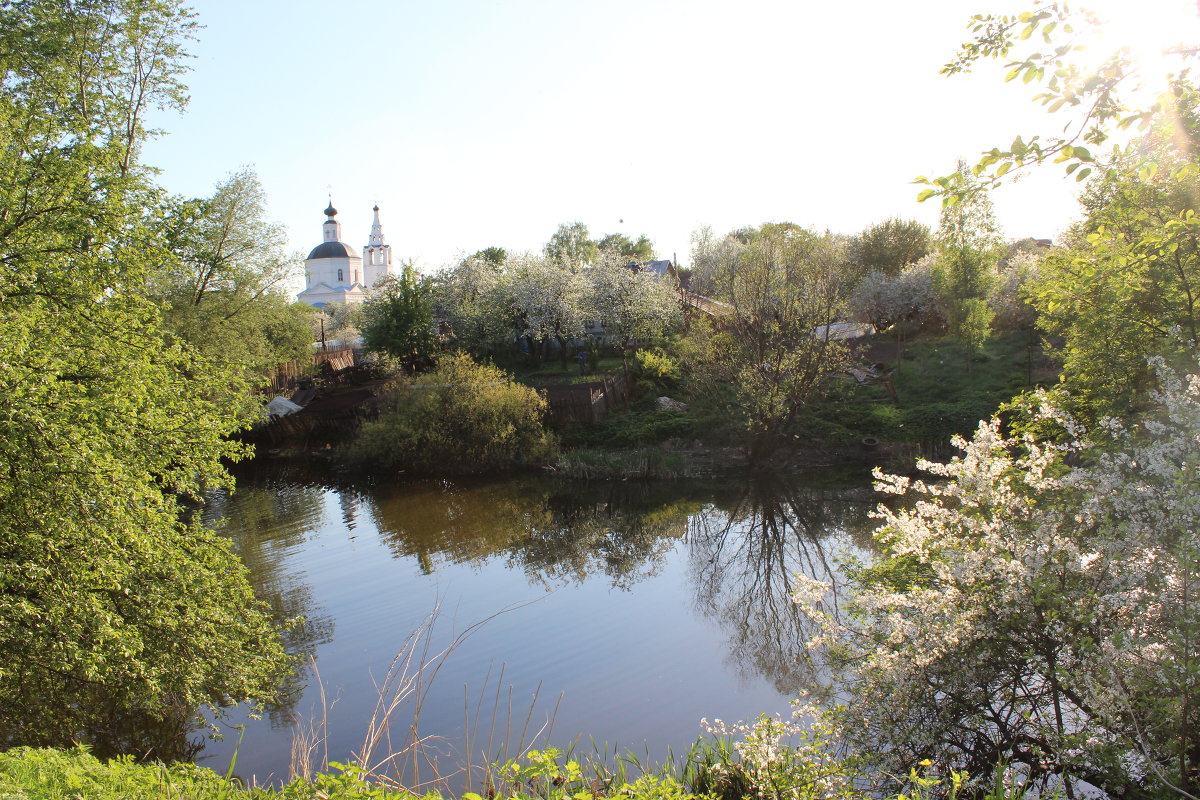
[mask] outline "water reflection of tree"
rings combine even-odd
[[[820,669],[806,646],[816,631],[811,622],[790,599],[796,576],[802,574],[835,584],[828,601],[837,603],[838,563],[849,555],[862,555],[871,525],[866,512],[873,507],[872,497],[861,490],[813,490],[779,481],[749,483],[736,502],[723,508],[713,506],[693,517],[688,529],[691,569],[697,584],[697,603],[702,612],[723,621],[730,633],[731,658],[745,674],[763,674],[784,694],[792,695],[818,685]]]
[[[121,755],[132,755],[140,759],[167,762],[194,760],[206,745],[203,738],[196,735],[199,730],[194,709],[184,708],[171,708],[161,714],[130,713],[113,707],[103,727],[91,732],[80,742],[88,745],[94,755],[104,760]]]
[[[615,587],[626,589],[659,572],[667,555],[686,533],[689,514],[700,506],[699,501],[681,499],[673,492],[669,501],[659,493],[625,483],[564,486],[547,498],[547,509],[552,513],[548,524],[534,527],[509,549],[509,564],[522,568],[530,579],[549,584],[584,580],[595,574],[607,574]]]
[[[484,483],[446,481],[422,481],[387,491],[377,491],[372,496],[372,510],[377,528],[383,540],[396,557],[415,557],[424,573],[434,572],[439,562],[466,563],[481,561],[505,549],[525,536],[531,529],[550,524],[551,513],[547,506],[548,487],[545,481],[527,479]]]
[[[240,483],[236,492],[231,495],[221,492],[210,497],[204,515],[205,522],[229,538],[236,552],[250,571],[250,578],[257,597],[269,604],[275,619],[284,624],[282,636],[286,652],[296,657],[297,669],[282,689],[283,700],[268,709],[272,726],[286,726],[292,724],[294,705],[308,679],[307,666],[318,645],[333,641],[334,619],[321,613],[303,573],[284,571],[288,554],[300,548],[322,521],[325,489],[293,480],[268,480],[260,482],[247,480]],[[343,513],[356,496],[353,489],[343,488],[338,490],[342,497]]]
[[[711,488],[684,487],[682,497],[680,486],[656,487],[624,483],[572,483],[549,478],[526,478],[487,482],[424,481],[397,490],[376,492],[371,500],[376,525],[389,549],[398,556],[415,558],[425,573],[435,571],[439,562],[473,563],[504,554],[510,566],[522,569],[531,581],[551,585],[601,574],[609,576],[614,585],[626,588],[659,571],[666,554],[685,533],[688,514],[698,509]]]

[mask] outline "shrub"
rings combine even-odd
[[[681,368],[678,361],[660,349],[656,348],[652,350],[646,349],[636,351],[634,355],[634,373],[639,380],[651,386],[655,392],[673,390],[681,376]]]
[[[480,472],[507,467],[544,462],[556,452],[556,443],[542,423],[547,406],[545,398],[533,389],[516,383],[508,374],[493,366],[478,364],[462,352],[444,358],[436,370],[400,386],[385,399],[379,418],[363,426],[348,453],[350,460],[372,467],[446,473]]]

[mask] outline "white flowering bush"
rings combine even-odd
[[[1035,788],[1094,789],[1119,797],[1198,796],[1200,786],[1200,379],[1180,376],[1157,363],[1160,384],[1152,414],[1134,426],[1107,420],[1095,432],[1085,432],[1044,396],[1032,412],[1066,431],[1065,444],[1006,437],[997,422],[982,423],[972,441],[954,441],[963,454],[948,463],[921,463],[935,480],[924,481],[876,473],[881,490],[908,498],[896,510],[881,507],[879,536],[888,556],[880,565],[858,571],[850,615],[840,620],[819,612],[811,586],[800,597],[824,623],[823,639],[843,666],[843,697],[852,697],[829,716],[842,746],[862,757],[878,778],[907,775],[926,759],[942,775],[962,770],[984,789],[1002,764]]]
[[[854,787],[857,771],[852,762],[835,757],[830,725],[819,720],[812,722],[805,721],[817,715],[815,708],[805,705],[797,705],[792,719],[763,715],[753,722],[726,723],[719,719],[700,721],[708,734],[731,741],[735,758],[724,757],[720,763],[710,766],[705,777],[706,788],[723,798],[734,795],[773,800],[832,800],[839,797],[848,800],[859,796]]]
[[[606,330],[623,352],[633,340],[649,340],[681,326],[683,317],[680,302],[671,281],[650,272],[630,269],[626,258],[610,256],[597,261],[586,274],[588,289],[586,293],[588,304],[597,318],[602,319]]]
[[[1027,301],[1028,285],[1037,278],[1042,256],[1038,251],[1022,251],[1000,265],[988,299],[989,304],[994,314],[993,327],[998,330],[1020,330],[1033,325],[1037,316],[1036,309]]]
[[[935,258],[930,255],[913,264],[907,266],[895,276],[889,276],[881,272],[874,271],[865,276],[857,285],[848,302],[848,314],[850,318],[870,322],[881,329],[907,318],[918,318],[938,312],[932,277]]]

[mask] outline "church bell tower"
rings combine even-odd
[[[386,244],[379,217],[379,208],[376,204],[373,208],[374,217],[367,245],[363,249],[362,261],[364,272],[364,281],[367,287],[372,288],[383,278],[392,273],[393,257],[390,245]]]

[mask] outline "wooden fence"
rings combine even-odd
[[[336,349],[332,348],[314,353],[314,364],[319,366],[323,363],[328,363],[331,369],[335,371],[354,365],[356,362],[355,352],[348,346],[344,346]]]
[[[307,374],[309,365],[297,360],[279,364],[272,375],[268,393],[276,395],[285,393]],[[311,365],[319,367],[327,362],[331,370],[336,371],[354,365],[357,357],[351,347],[344,346],[314,352]]]
[[[619,405],[626,405],[633,385],[627,373],[623,371],[609,377],[589,383],[547,387],[548,418],[552,423],[581,422],[593,423],[599,421],[612,409]]]

